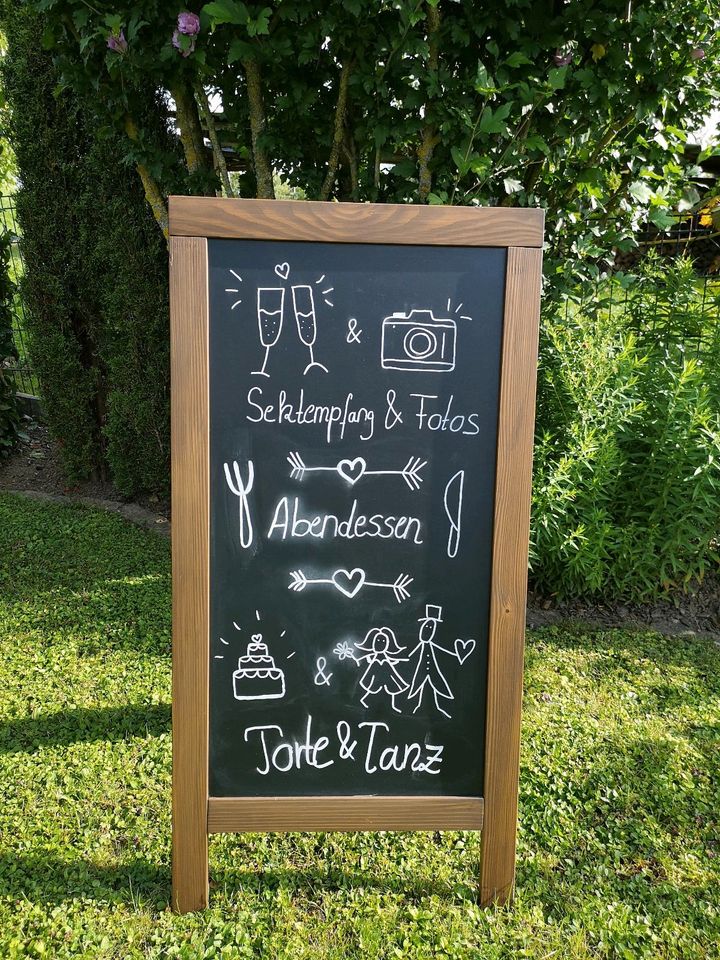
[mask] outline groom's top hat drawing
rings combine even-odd
[[[422,622],[428,620],[432,620],[438,622],[442,622],[442,606],[438,605],[426,604],[425,616],[420,618],[418,622]]]

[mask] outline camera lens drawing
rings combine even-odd
[[[260,341],[265,350],[264,359],[260,371],[252,371],[253,375],[270,376],[265,370],[271,348],[277,343],[282,328],[283,320],[285,289],[280,287],[276,288],[266,288],[260,287],[257,291],[257,315]]]
[[[303,371],[303,376],[313,367],[318,367],[327,373],[329,369],[314,359],[313,350],[317,334],[317,329],[313,291],[309,285],[293,285],[291,289],[295,316],[298,332],[301,342],[308,347],[310,355],[310,362]]]

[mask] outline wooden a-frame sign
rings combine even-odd
[[[541,211],[176,197],[170,199],[170,273],[172,387],[173,749],[172,906],[182,913],[208,904],[208,835],[224,831],[482,829],[480,903],[505,902],[513,888],[515,861],[527,559],[543,224]]]

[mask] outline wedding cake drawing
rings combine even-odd
[[[238,659],[238,668],[233,674],[234,697],[239,700],[283,698],[285,692],[285,681],[284,672],[276,666],[275,662],[262,638],[262,634],[254,634],[248,644],[246,654]]]

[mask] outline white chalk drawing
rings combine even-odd
[[[329,300],[328,300],[326,295],[328,295],[334,291],[334,287],[329,287],[326,289],[322,290],[324,301],[328,306],[332,307],[335,305]],[[325,279],[324,273],[319,279],[315,281],[316,285],[321,284]]]
[[[316,661],[316,673],[313,679],[316,686],[321,686],[323,685],[330,686],[330,681],[333,675],[330,671],[326,673],[327,663],[325,656],[319,656]]]
[[[454,310],[455,314],[459,314],[459,312],[463,306],[462,301]],[[460,319],[465,320],[471,321],[473,317],[466,315],[460,315]],[[450,312],[452,308],[451,305],[451,299],[449,298],[447,302],[447,311]]]
[[[372,582],[367,579],[366,571],[360,567],[349,570],[340,568],[334,571],[330,578],[310,578],[301,570],[291,571],[288,589],[298,593],[312,585],[330,585],[348,598],[353,598],[365,587],[375,588],[392,589],[398,603],[401,603],[411,595],[406,588],[413,582],[413,578],[401,573],[393,583]]]
[[[452,651],[434,640],[438,624],[442,622],[442,606],[426,604],[425,616],[421,618],[418,644],[409,653],[407,659],[415,667],[407,696],[410,701],[418,698],[413,713],[417,712],[421,707],[426,691],[431,691],[436,708],[441,713],[450,719],[451,715],[441,706],[439,698],[450,701],[454,699],[454,695],[438,662],[438,655],[443,653],[456,659],[462,665],[474,648],[474,641],[465,641],[466,645],[472,643],[472,648],[462,647],[458,650],[458,644],[464,641],[457,641]]]
[[[424,372],[441,372],[452,371],[455,366],[457,327],[455,321],[449,318],[435,318],[431,310],[416,309],[407,314],[400,312],[385,318],[382,325],[381,364],[384,369]]]
[[[365,669],[360,679],[360,685],[365,692],[360,701],[364,707],[368,707],[368,697],[377,695],[383,692],[389,696],[391,708],[398,713],[402,712],[395,702],[395,697],[408,690],[408,685],[396,668],[396,663],[405,662],[406,658],[399,656],[406,648],[398,644],[395,634],[389,627],[372,628],[365,637],[362,643],[354,644],[355,650],[364,652],[358,656],[353,653],[352,658],[359,665],[366,661]]]
[[[461,469],[451,477],[446,486],[444,493],[444,503],[445,511],[449,521],[449,529],[447,547],[447,554],[449,558],[455,558],[458,552],[461,534],[461,527],[463,494],[465,471]]]
[[[246,654],[238,658],[238,668],[233,674],[233,697],[238,700],[263,700],[284,698],[285,692],[285,676],[283,670],[276,666],[274,659],[270,654],[267,645],[263,642],[262,633],[252,634],[252,640],[248,643]]]
[[[352,317],[348,319],[348,329],[346,339],[347,344],[355,343],[361,343],[361,339],[362,329],[358,329],[358,323],[357,319]]]
[[[260,341],[265,350],[265,355],[260,370],[252,371],[252,375],[270,376],[266,370],[270,351],[276,344],[279,338],[283,323],[285,288],[279,287],[260,287],[257,291],[257,316]]]
[[[295,285],[291,287],[293,306],[299,338],[304,345],[308,347],[310,355],[310,362],[303,371],[303,375],[307,374],[310,369],[317,367],[327,373],[328,368],[315,360],[313,350],[317,335],[317,328],[313,290],[309,285]]]
[[[228,271],[236,278],[238,282],[242,282],[242,277],[237,273],[233,269]],[[240,288],[225,288],[225,292],[236,294],[240,292]],[[233,302],[231,306],[231,310],[233,310],[242,303],[242,299],[238,299]]]
[[[455,654],[460,664],[463,664],[474,651],[476,646],[476,641],[473,639],[464,640],[456,638],[454,646]]]
[[[282,286],[257,287],[257,306],[256,310],[260,341],[265,353],[260,369],[252,371],[253,375],[270,377],[267,368],[270,352],[278,342],[282,331],[284,320],[286,287]],[[295,319],[300,342],[309,350],[310,361],[302,372],[305,376],[313,367],[328,373],[327,367],[315,359],[314,351],[317,335],[317,323],[314,292],[310,284],[294,284],[290,288]],[[274,272],[282,280],[286,281],[291,273],[288,261],[274,265]],[[333,291],[334,287],[328,287],[320,291],[325,303],[332,308],[333,304],[327,297]],[[226,288],[226,292],[239,294],[239,288]],[[232,304],[232,310],[243,301],[239,299]],[[324,275],[314,283],[319,284],[326,279]],[[231,271],[238,280],[243,279]]]
[[[340,641],[333,649],[333,653],[342,661],[347,659],[351,659],[358,663],[354,653],[354,644],[352,644],[347,641]]]
[[[247,497],[252,490],[254,479],[254,466],[252,460],[247,460],[247,480],[243,481],[240,468],[237,461],[233,461],[232,466],[235,479],[234,484],[228,463],[223,464],[227,484],[232,493],[239,498],[239,537],[241,546],[246,549],[251,546],[253,539],[253,527],[249,504]]]
[[[399,476],[403,478],[411,490],[418,490],[423,480],[420,474],[427,461],[411,456],[407,463],[402,469],[368,470],[366,460],[362,457],[342,459],[333,466],[306,466],[299,452],[292,452],[288,455],[287,460],[291,467],[290,478],[302,481],[306,473],[321,472],[335,472],[353,487],[362,478],[368,476]]]

